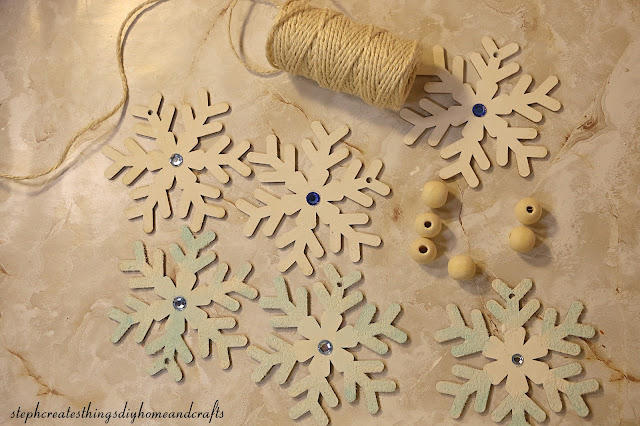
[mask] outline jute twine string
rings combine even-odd
[[[418,42],[396,37],[387,30],[375,26],[356,23],[339,12],[310,6],[308,0],[290,0],[282,5],[267,39],[266,48],[267,60],[276,69],[269,69],[249,64],[239,55],[231,39],[231,21],[233,9],[239,0],[233,0],[230,6],[228,32],[229,40],[233,53],[246,68],[257,73],[267,75],[276,73],[280,70],[309,78],[326,88],[355,95],[372,105],[396,110],[400,109],[405,102],[416,75],[418,58],[417,50]]]
[[[117,37],[116,52],[117,63],[122,86],[122,93],[120,101],[110,110],[101,116],[93,120],[81,129],[76,132],[67,142],[61,156],[54,164],[47,169],[33,174],[23,175],[16,175],[0,172],[0,178],[3,178],[19,182],[32,180],[49,174],[59,169],[68,157],[71,149],[75,144],[78,139],[89,131],[93,130],[103,123],[119,111],[123,107],[127,100],[129,95],[129,88],[123,62],[123,48],[127,25],[138,12],[146,7],[165,0],[146,0],[131,10],[121,24]]]

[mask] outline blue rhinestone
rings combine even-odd
[[[314,192],[307,193],[306,200],[309,205],[317,205],[320,201],[320,197],[318,193]]]
[[[477,117],[483,117],[485,114],[486,116],[487,109],[485,105],[478,103],[473,106],[472,109],[473,114]]]

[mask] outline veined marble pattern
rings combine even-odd
[[[372,418],[361,401],[330,412],[334,424],[492,424],[489,410],[480,416],[469,407],[458,422],[447,415],[452,399],[436,392],[435,382],[451,378],[450,346],[437,344],[432,335],[448,324],[444,306],[454,301],[466,311],[482,307],[491,294],[490,281],[497,276],[512,286],[526,276],[534,280],[533,296],[565,313],[574,297],[587,306],[581,320],[596,327],[598,335],[583,347],[581,378],[598,378],[602,389],[586,398],[592,412],[585,420],[595,425],[638,424],[640,412],[639,241],[640,168],[640,3],[636,0],[580,0],[554,1],[444,0],[316,1],[322,5],[338,8],[358,21],[378,24],[406,37],[422,39],[425,47],[440,43],[453,55],[479,50],[481,37],[488,34],[501,44],[515,40],[523,50],[514,58],[538,83],[552,73],[561,80],[553,95],[564,104],[559,114],[548,114],[539,128],[541,144],[550,150],[548,159],[533,162],[533,175],[523,180],[512,165],[481,174],[482,186],[471,190],[461,179],[448,183],[453,196],[441,213],[446,226],[440,238],[438,259],[428,268],[412,263],[405,249],[415,237],[411,226],[416,215],[426,210],[419,200],[421,186],[436,175],[444,159],[424,142],[408,147],[401,140],[410,125],[393,112],[376,109],[351,96],[330,92],[304,79],[282,74],[267,79],[248,72],[233,56],[226,42],[226,10],[230,0],[166,0],[145,12],[128,34],[124,62],[131,89],[130,102],[115,132],[116,117],[86,136],[66,169],[43,188],[0,181],[0,423],[8,424],[15,409],[81,409],[91,401],[92,409],[121,410],[124,403],[159,410],[209,409],[219,399],[226,424],[287,424],[291,399],[273,381],[258,386],[249,379],[255,364],[243,350],[232,350],[232,368],[221,372],[215,360],[205,360],[186,369],[187,380],[176,385],[166,373],[151,378],[146,372],[148,358],[132,340],[114,346],[109,339],[116,325],[105,312],[128,293],[127,277],[118,270],[118,261],[130,257],[132,244],[137,238],[156,248],[176,240],[182,220],[158,220],[156,233],[146,236],[137,221],[128,221],[121,214],[130,197],[121,185],[102,176],[111,161],[98,151],[105,142],[120,147],[137,122],[130,114],[130,105],[144,104],[159,89],[171,104],[194,100],[198,88],[206,86],[214,100],[230,102],[233,113],[223,118],[227,133],[236,143],[247,138],[260,153],[265,149],[265,137],[274,130],[284,143],[299,143],[310,134],[309,121],[347,124],[351,129],[350,144],[355,159],[384,158],[383,180],[393,188],[369,213],[385,244],[378,248],[364,248],[363,261],[353,266],[344,253],[324,257],[345,273],[355,267],[365,272],[360,288],[370,300],[400,301],[404,312],[395,324],[408,332],[410,340],[385,359],[389,376],[398,380],[397,392],[380,396],[381,412]],[[52,165],[72,133],[119,102],[120,85],[114,54],[118,25],[137,0],[4,1],[0,10],[0,170],[23,175]],[[204,227],[218,233],[215,251],[233,267],[250,260],[256,267],[248,282],[269,296],[280,253],[264,235],[247,240],[241,233],[246,217],[230,204],[255,189],[257,179],[234,176],[233,185],[223,187],[228,213],[226,221],[207,219]],[[541,242],[530,254],[518,255],[509,249],[506,236],[517,222],[511,210],[526,195],[538,198],[547,212],[534,228]],[[237,9],[234,34],[239,34],[242,17],[249,13],[243,42],[248,56],[264,64],[263,44],[276,9],[262,3],[242,2]],[[243,303],[239,330],[259,345],[268,330],[268,314],[255,303]],[[447,257],[470,252],[482,271],[471,283],[460,284],[447,278]],[[548,412],[551,424],[579,424],[583,421],[568,407],[559,414]],[[291,283],[313,283],[296,268],[285,275]],[[421,95],[420,79],[409,98],[414,104]],[[544,401],[542,388],[534,386],[532,398]],[[314,425],[309,415],[297,423]],[[503,383],[495,393],[505,394]]]

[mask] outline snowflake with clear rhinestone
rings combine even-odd
[[[481,370],[458,364],[452,368],[453,375],[468,380],[464,383],[438,382],[436,386],[438,391],[455,397],[450,412],[452,418],[459,418],[471,394],[476,393],[474,408],[479,413],[486,409],[491,387],[506,380],[507,397],[492,411],[492,420],[499,423],[511,412],[511,425],[528,425],[526,413],[539,422],[546,420],[546,413],[528,394],[530,390],[529,381],[543,386],[551,410],[558,412],[562,410],[561,392],[566,395],[578,414],[583,417],[590,413],[582,395],[598,390],[599,384],[596,380],[572,381],[566,379],[581,374],[582,366],[575,362],[552,368],[549,361],[540,360],[551,351],[573,356],[578,356],[582,348],[576,343],[566,340],[569,336],[587,338],[594,337],[595,329],[578,321],[584,307],[580,302],[573,302],[563,322],[556,326],[558,312],[552,308],[545,309],[541,333],[527,338],[526,324],[540,308],[540,302],[535,299],[530,300],[521,308],[519,304],[532,287],[531,280],[524,280],[513,289],[500,280],[495,280],[492,286],[505,302],[506,307],[494,300],[487,301],[486,308],[502,326],[502,338],[489,334],[485,320],[479,309],[471,312],[472,327],[467,326],[457,306],[452,304],[446,306],[451,326],[436,333],[435,338],[439,343],[457,339],[465,341],[453,347],[451,353],[455,358],[480,353],[490,360]]]
[[[371,378],[369,374],[382,372],[386,365],[380,360],[359,361],[349,349],[355,348],[360,344],[381,355],[387,353],[389,346],[377,336],[384,336],[398,343],[405,343],[407,334],[392,325],[402,308],[394,302],[372,322],[377,310],[376,305],[368,304],[362,309],[359,318],[354,325],[344,325],[343,314],[363,301],[364,295],[359,291],[346,291],[361,280],[361,275],[357,270],[343,277],[329,264],[323,269],[329,281],[329,289],[321,282],[315,283],[313,289],[324,310],[320,320],[309,314],[308,291],[303,287],[297,288],[294,297],[290,297],[287,284],[281,276],[275,280],[276,297],[262,297],[259,303],[262,308],[280,310],[284,315],[274,316],[269,323],[274,329],[295,328],[301,338],[292,344],[275,334],[267,336],[267,342],[276,352],[270,352],[253,345],[248,348],[249,355],[260,364],[251,376],[254,381],[261,382],[273,367],[279,367],[273,376],[280,385],[286,383],[297,363],[303,363],[310,360],[307,375],[289,387],[289,393],[293,398],[306,393],[306,397],[289,410],[289,415],[293,420],[309,412],[320,425],[326,425],[329,420],[319,398],[332,408],[338,406],[338,397],[330,383],[331,368],[343,375],[345,397],[350,402],[356,401],[357,386],[365,400],[370,413],[375,414],[379,409],[377,398],[378,392],[392,392],[397,387],[393,380]]]

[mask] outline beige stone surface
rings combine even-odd
[[[334,424],[492,424],[489,410],[480,416],[468,406],[459,422],[448,417],[452,398],[435,392],[436,381],[452,379],[450,345],[435,342],[434,332],[448,325],[444,307],[454,301],[467,313],[495,296],[489,284],[497,276],[513,286],[526,276],[534,280],[533,296],[564,314],[575,298],[587,305],[581,320],[597,327],[597,336],[581,347],[582,378],[597,378],[602,389],[586,398],[592,412],[585,420],[595,425],[637,424],[640,411],[639,242],[640,179],[639,175],[640,79],[640,5],[636,0],[498,1],[395,0],[316,2],[340,9],[358,21],[378,24],[406,37],[424,39],[424,45],[441,44],[453,55],[481,49],[480,38],[488,34],[500,44],[516,41],[523,49],[514,59],[539,82],[552,73],[561,80],[553,94],[564,106],[535,126],[550,155],[533,163],[533,175],[523,180],[513,164],[479,173],[482,185],[472,190],[460,179],[447,183],[453,195],[442,211],[444,230],[436,240],[439,254],[435,262],[422,267],[409,259],[406,248],[414,238],[413,220],[426,209],[420,200],[421,187],[443,166],[437,150],[422,142],[407,148],[401,139],[410,126],[394,112],[375,109],[352,97],[327,91],[311,82],[283,74],[268,79],[249,73],[232,55],[226,40],[226,0],[169,0],[147,10],[127,35],[125,66],[131,89],[130,101],[119,122],[117,117],[87,135],[63,170],[43,188],[0,181],[0,424],[11,424],[11,411],[40,405],[40,410],[79,409],[91,402],[92,409],[121,410],[124,403],[156,410],[208,409],[218,399],[225,414],[220,424],[288,424],[287,410],[296,402],[272,380],[256,386],[249,377],[255,364],[243,350],[232,350],[232,368],[222,372],[214,359],[199,359],[184,368],[186,380],[176,384],[166,373],[151,377],[145,373],[151,359],[130,336],[116,346],[108,340],[116,325],[105,313],[112,306],[124,307],[128,278],[117,269],[118,261],[132,257],[132,243],[139,238],[151,247],[163,247],[177,240],[181,219],[158,220],[156,232],[146,236],[139,221],[124,220],[123,211],[130,201],[125,186],[102,176],[110,161],[98,151],[106,142],[120,148],[138,121],[129,114],[131,105],[145,104],[160,89],[171,104],[195,100],[197,88],[208,87],[214,99],[231,103],[232,113],[223,119],[227,133],[234,141],[249,140],[257,151],[265,151],[265,136],[275,131],[284,142],[298,144],[311,135],[310,120],[321,120],[329,130],[347,123],[353,157],[369,161],[379,156],[386,163],[382,179],[392,187],[392,195],[377,198],[370,229],[383,237],[382,247],[364,249],[362,262],[352,265],[345,254],[329,254],[319,263],[331,261],[345,274],[356,267],[366,277],[360,289],[381,308],[396,300],[404,309],[396,324],[411,336],[405,345],[394,344],[383,360],[399,389],[380,397],[381,413],[371,417],[362,401],[352,404],[344,402],[329,414]],[[38,171],[54,162],[72,133],[119,102],[120,85],[114,54],[118,25],[137,1],[57,0],[0,1],[0,170],[21,174]],[[262,233],[249,240],[241,234],[245,217],[232,203],[250,194],[258,181],[233,174],[232,184],[222,187],[228,213],[225,220],[206,219],[205,228],[219,234],[213,250],[234,268],[249,260],[256,268],[249,281],[264,295],[270,295],[280,253]],[[512,212],[516,202],[527,195],[539,199],[547,213],[533,226],[540,243],[529,253],[520,256],[508,247],[507,236],[517,222]],[[244,48],[251,59],[263,63],[263,42],[276,10],[265,3],[240,3],[233,33],[239,35],[241,17],[250,13],[244,34]],[[251,342],[264,346],[270,314],[253,302],[244,300],[237,331],[247,334]],[[458,283],[447,277],[447,258],[467,251],[477,260],[481,273],[469,283]],[[557,415],[546,408],[550,424],[578,424],[582,421],[569,406]],[[318,267],[314,276],[306,279],[298,269],[284,274],[292,287],[309,286],[321,276]],[[492,391],[491,409],[505,396],[504,383]],[[546,407],[544,391],[533,384],[532,397]],[[487,361],[477,355],[462,361],[478,367]],[[420,94],[420,80],[409,98],[414,105]],[[483,143],[495,164],[492,139]],[[378,358],[364,348],[357,354],[364,359]],[[556,366],[567,361],[557,356],[548,360]],[[299,424],[315,424],[308,415]],[[342,396],[340,377],[333,381]]]

